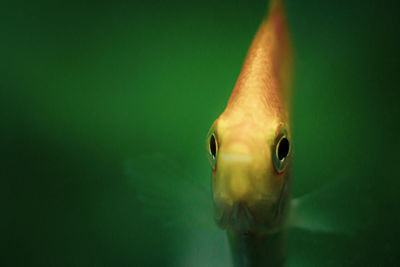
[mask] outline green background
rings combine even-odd
[[[248,48],[267,7],[267,1],[111,1],[107,2],[35,1],[2,1],[0,11],[0,149],[1,153],[0,192],[1,266],[226,266],[231,263],[224,233],[212,224],[210,170],[205,151],[205,137],[212,122],[224,109]],[[399,265],[399,223],[398,124],[399,108],[398,71],[400,62],[398,37],[400,33],[397,4],[393,1],[285,1],[294,49],[295,75],[293,85],[294,148],[293,197],[308,196],[308,215],[330,219],[337,231],[317,232],[294,228],[289,230],[288,266],[336,266]]]

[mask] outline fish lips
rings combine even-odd
[[[280,220],[277,219],[276,205],[270,205],[266,203],[258,203],[254,206],[250,206],[246,203],[242,202],[231,203],[224,201],[218,201],[213,203],[215,208],[214,218],[218,226],[223,229],[238,233],[246,234],[266,232],[274,232],[279,226]]]
[[[218,226],[223,229],[228,229],[237,232],[243,233],[247,233],[255,230],[256,223],[254,215],[248,206],[244,203],[238,202],[231,205],[224,203],[215,203],[215,220]]]

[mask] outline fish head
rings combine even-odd
[[[212,171],[212,189],[216,222],[221,228],[240,233],[250,233],[274,231],[282,225],[290,192],[291,137],[288,123],[280,117],[263,111],[255,112],[245,112],[239,109],[228,109],[214,122],[209,132],[207,140],[207,149]]]

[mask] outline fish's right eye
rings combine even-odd
[[[214,133],[210,138],[209,149],[210,153],[214,159],[216,156],[216,148],[217,150],[215,137]]]
[[[208,157],[211,165],[214,170],[216,166],[216,162],[218,151],[218,142],[215,133],[212,133],[209,138],[208,141]]]

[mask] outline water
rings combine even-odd
[[[205,138],[211,122],[223,111],[249,45],[267,6],[263,1],[246,1],[158,2],[150,4],[136,4],[132,2],[92,3],[8,1],[1,10],[1,79],[0,102],[2,167],[0,189],[2,217],[1,266],[160,266],[229,266],[230,260],[225,234],[214,226],[211,216],[210,172],[205,152]],[[323,232],[294,228],[289,231],[287,266],[332,266],[397,265],[399,212],[397,159],[399,144],[397,136],[398,104],[399,25],[395,2],[366,1],[361,4],[345,1],[327,3],[286,1],[295,55],[294,104],[294,156],[293,197],[309,196],[305,213],[332,230]]]

